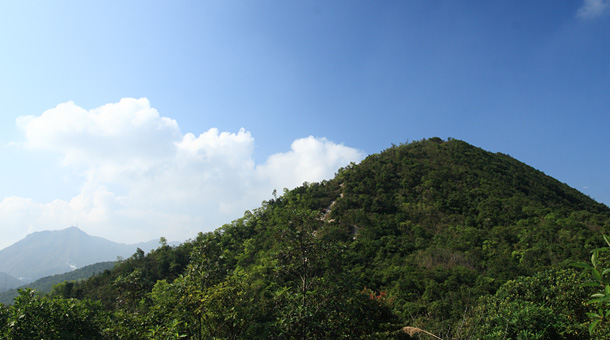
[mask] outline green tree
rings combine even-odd
[[[325,222],[317,212],[302,210],[293,210],[288,215],[284,225],[280,225],[276,233],[277,240],[275,251],[277,262],[276,273],[278,288],[274,294],[277,307],[276,324],[278,333],[276,337],[286,339],[320,339],[359,338],[382,332],[384,328],[396,321],[390,307],[362,293],[356,286],[353,277],[343,270],[345,265],[344,257],[345,247],[324,235]]]
[[[589,333],[598,335],[603,334],[610,338],[610,302],[610,277],[609,279],[610,267],[607,265],[608,261],[608,254],[610,251],[610,240],[607,235],[603,235],[604,240],[609,247],[605,247],[594,249],[591,256],[590,263],[578,262],[573,265],[584,269],[583,275],[588,275],[589,279],[580,286],[585,287],[590,287],[595,289],[590,296],[589,305],[595,306],[594,310],[587,313],[590,320]]]
[[[587,307],[585,303],[588,292],[579,289],[579,277],[577,272],[571,269],[555,269],[542,272],[530,277],[523,277],[509,281],[502,286],[494,296],[484,298],[472,317],[467,319],[464,334],[471,337],[485,339],[546,339],[550,340],[571,339],[589,339],[587,328]]]
[[[86,300],[66,299],[37,296],[33,289],[19,290],[19,296],[15,298],[14,304],[5,311],[4,317],[6,321],[2,336],[3,339],[55,339],[59,340],[70,339],[103,339],[102,335],[104,315],[100,304]]]

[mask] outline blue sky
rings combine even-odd
[[[271,191],[332,177],[338,168],[396,144],[435,136],[461,139],[487,150],[508,154],[610,206],[610,0],[549,1],[438,1],[54,1],[15,1],[2,3],[0,10],[0,175],[0,249],[34,231],[65,228],[77,224],[86,232],[122,242],[137,242],[161,237],[181,241],[229,222],[271,197]]]

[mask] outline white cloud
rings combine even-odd
[[[257,173],[260,178],[268,180],[278,179],[288,187],[295,187],[302,184],[306,181],[318,181],[322,179],[332,177],[337,169],[348,164],[352,161],[359,160],[362,155],[358,150],[330,142],[324,138],[316,138],[311,137],[295,140],[292,144],[291,151],[270,156],[265,164],[257,167]]]
[[[577,12],[577,16],[584,19],[597,17],[605,13],[610,7],[610,1],[606,0],[584,0],[583,5],[579,8]]]
[[[131,167],[138,168],[172,155],[173,151],[173,142],[180,138],[180,131],[176,121],[159,115],[155,109],[150,107],[149,101],[145,98],[139,99],[126,98],[116,103],[110,104],[88,111],[70,102],[60,104],[56,107],[46,111],[40,116],[27,116],[18,118],[17,124],[25,133],[27,148],[56,151],[62,154],[64,165],[98,166],[103,165],[120,165],[121,171]]]
[[[0,203],[0,217],[5,244],[0,244],[0,249],[35,230],[61,229],[78,223],[82,229],[92,234],[123,242],[135,242],[164,236],[171,240],[182,240],[194,236],[200,231],[209,231],[242,215],[245,210],[258,207],[263,200],[268,199],[273,189],[293,188],[306,181],[313,182],[331,178],[338,168],[362,159],[363,155],[359,150],[334,143],[324,138],[309,137],[295,140],[288,152],[271,155],[263,165],[253,162],[254,137],[244,128],[235,133],[225,132],[212,128],[200,134],[182,133],[176,120],[160,116],[145,98],[137,99],[126,98],[88,111],[71,102],[61,104],[37,116],[19,117],[18,124],[25,134],[25,147],[29,149],[44,150],[60,155],[61,165],[82,177],[79,194],[68,200],[55,200],[51,202],[35,202],[29,198],[5,197]]]

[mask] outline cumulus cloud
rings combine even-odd
[[[328,178],[333,175],[333,171],[348,164],[352,161],[361,159],[361,154],[358,150],[333,143],[324,138],[319,139],[311,137],[295,140],[291,146],[291,151],[270,156],[265,164],[258,166],[256,170],[258,177],[264,181],[278,181],[287,185],[285,187],[296,187],[306,181],[318,181],[324,178]]]
[[[606,0],[584,0],[583,5],[578,9],[577,13],[577,17],[585,19],[597,17],[607,12],[610,7],[610,1]]]
[[[78,165],[99,167],[105,165],[120,166],[122,170],[130,168],[141,168],[153,161],[159,161],[172,156],[173,150],[173,142],[180,138],[180,130],[176,121],[159,115],[146,98],[138,99],[125,98],[117,103],[108,104],[92,110],[88,111],[71,102],[63,103],[52,109],[46,111],[40,116],[25,116],[17,119],[17,124],[25,133],[27,148],[49,150],[63,154],[63,165]]]
[[[273,189],[294,188],[306,181],[313,182],[331,178],[339,167],[362,160],[363,155],[360,151],[322,138],[308,137],[295,140],[288,151],[272,155],[261,165],[253,161],[254,137],[244,129],[234,132],[222,132],[214,127],[200,134],[182,133],[176,120],[161,116],[146,99],[127,98],[88,111],[72,102],[63,103],[37,116],[20,117],[17,121],[25,136],[24,148],[49,151],[59,155],[62,166],[81,176],[81,185],[78,195],[68,200],[55,200],[51,202],[36,202],[26,197],[5,197],[0,203],[0,218],[3,222],[2,231],[19,230],[23,233],[52,228],[59,229],[78,223],[87,232],[121,242],[133,242],[152,239],[164,236],[172,240],[184,240],[194,236],[200,231],[210,231],[242,215],[245,210],[258,207],[263,200],[268,199]]]

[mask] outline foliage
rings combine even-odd
[[[3,339],[76,339],[102,339],[102,315],[101,304],[85,300],[50,298],[35,295],[33,289],[19,290],[19,296],[15,299],[14,304],[2,312],[3,326],[0,332]]]
[[[169,246],[161,240],[160,247],[146,254],[140,249],[129,258],[118,261],[112,270],[107,270],[87,280],[75,282],[70,296],[61,295],[65,297],[87,298],[100,301],[106,310],[112,310],[117,304],[124,302],[125,294],[129,295],[136,292],[125,291],[126,280],[133,280],[134,276],[138,276],[139,296],[143,296],[145,292],[149,292],[157,281],[162,279],[173,280],[184,271],[190,259],[192,243],[188,242],[176,247]]]
[[[463,334],[467,334],[471,337],[485,339],[588,339],[586,310],[587,311],[586,301],[588,292],[579,288],[579,280],[577,271],[564,269],[553,269],[536,274],[531,277],[522,277],[507,282],[500,288],[494,296],[485,297],[467,320]]]
[[[591,335],[596,334],[607,334],[610,339],[610,323],[608,320],[610,317],[610,279],[607,277],[610,272],[610,268],[606,268],[608,260],[607,254],[610,250],[608,247],[603,247],[592,250],[591,254],[590,264],[583,262],[574,263],[574,266],[584,268],[584,275],[589,274],[589,280],[581,285],[583,287],[592,287],[596,289],[591,295],[591,300],[588,302],[595,307],[594,311],[586,313],[590,319],[589,331]],[[602,235],[607,245],[610,246],[610,240],[606,235]]]
[[[358,292],[350,275],[343,271],[345,249],[323,233],[324,221],[318,213],[310,211],[296,211],[291,214],[285,224],[276,231],[278,241],[274,252],[277,259],[275,274],[279,285],[286,284],[286,286],[276,291],[274,299],[278,311],[275,323],[279,332],[276,337],[284,339],[324,339],[359,338],[371,335],[382,331],[397,320],[391,312],[391,299],[387,299],[385,291],[378,296],[370,290],[366,291],[370,298]]]

